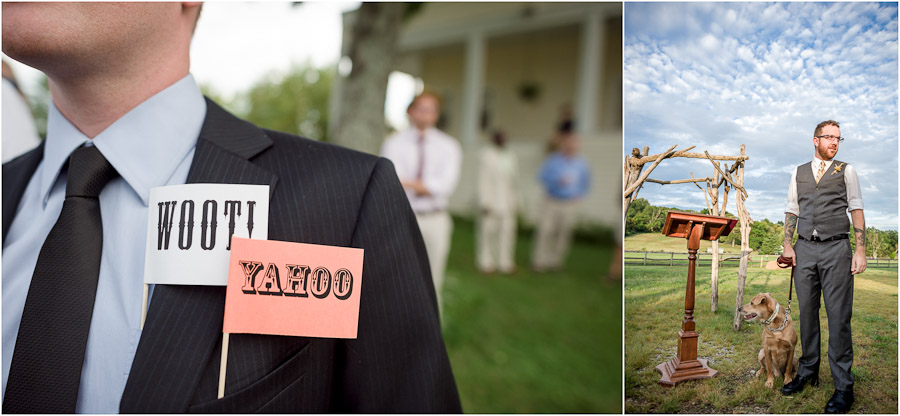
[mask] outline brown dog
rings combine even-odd
[[[798,339],[793,326],[793,322],[770,293],[760,293],[752,298],[751,302],[738,308],[746,322],[758,321],[765,325],[762,334],[762,348],[757,356],[762,368],[756,373],[757,378],[765,370],[767,374],[766,387],[772,388],[775,376],[784,376],[784,384],[788,383],[796,376],[798,361],[794,354]]]

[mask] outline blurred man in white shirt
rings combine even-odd
[[[452,232],[452,220],[447,210],[448,202],[458,183],[462,157],[461,147],[458,141],[435,127],[440,114],[440,101],[434,93],[424,92],[413,99],[407,111],[411,126],[386,138],[380,154],[392,161],[416,216],[425,244],[439,307],[442,308],[441,294]]]

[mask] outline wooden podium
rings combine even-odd
[[[679,340],[676,357],[657,366],[656,370],[662,374],[658,383],[665,387],[671,387],[682,381],[716,377],[718,371],[708,367],[706,359],[698,358],[698,339],[699,335],[695,330],[695,322],[693,318],[695,291],[695,271],[697,255],[701,239],[714,241],[723,236],[727,236],[736,225],[737,220],[724,217],[669,211],[666,218],[662,233],[667,236],[672,237],[685,238],[687,242],[689,265],[685,297],[685,310],[681,329],[678,333]]]

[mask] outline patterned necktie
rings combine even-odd
[[[424,133],[420,133],[418,139],[419,162],[417,172],[416,179],[420,181],[423,177],[424,172],[425,156],[425,138]]]
[[[99,274],[102,245],[102,223],[98,196],[103,187],[118,174],[95,146],[78,148],[70,155],[65,200],[59,217],[42,246],[28,291],[12,359],[3,406],[3,413],[74,413]]]
[[[824,174],[825,170],[825,163],[826,162],[822,161],[819,168],[815,178],[817,184],[820,180]]]

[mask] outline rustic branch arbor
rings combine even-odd
[[[728,200],[728,194],[733,187],[737,193],[736,203],[741,233],[741,252],[738,279],[736,305],[742,305],[750,253],[749,242],[750,224],[751,220],[745,204],[748,194],[743,185],[745,161],[749,159],[745,152],[745,146],[741,145],[739,156],[711,155],[707,152],[700,153],[690,152],[695,146],[689,147],[683,150],[675,151],[677,144],[662,153],[649,155],[649,147],[645,146],[642,151],[634,147],[631,154],[626,156],[624,166],[624,186],[623,215],[627,215],[627,210],[646,181],[663,185],[693,183],[704,192],[708,209],[712,215],[724,216]],[[709,160],[714,168],[713,177],[695,178],[691,172],[691,178],[665,181],[648,178],[650,174],[663,160],[676,157],[694,158]],[[711,310],[716,313],[718,305],[718,241],[714,241],[711,280]],[[743,320],[735,307],[733,327],[737,331],[740,327]],[[720,196],[719,188],[725,189],[721,199],[722,203],[719,207]],[[706,183],[706,188],[701,187],[698,183]],[[730,166],[720,162],[733,162]]]

